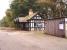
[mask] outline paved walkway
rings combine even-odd
[[[18,31],[12,31],[4,30],[0,30],[0,50],[67,50],[67,39],[57,37],[48,35],[44,35],[39,33],[40,34],[32,32]]]

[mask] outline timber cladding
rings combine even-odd
[[[64,20],[65,22],[64,18],[59,19],[49,20],[47,20],[45,22],[45,27],[46,33],[57,36],[64,37],[65,35],[65,24]],[[63,27],[63,28],[62,29],[62,27]]]
[[[20,24],[21,29],[27,31],[46,31],[44,33],[57,36],[62,37],[67,37],[67,18],[63,17],[64,18],[58,18],[46,19],[42,16],[40,16],[40,15],[37,11],[35,14],[34,12],[32,16],[31,14],[29,17],[29,15],[25,17],[20,17],[19,16],[18,21]]]

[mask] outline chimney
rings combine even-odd
[[[31,9],[29,9],[29,16],[32,15],[33,15],[33,10]]]

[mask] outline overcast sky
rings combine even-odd
[[[9,8],[9,4],[10,4],[9,0],[0,0],[0,21],[5,15],[6,8],[7,10]]]

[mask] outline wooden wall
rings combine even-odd
[[[45,21],[45,25],[46,25],[45,29],[47,33],[52,35],[64,37],[65,35],[65,23],[63,23],[63,25],[64,29],[59,29],[59,24],[62,22],[64,22],[64,18],[62,18],[60,19],[48,20]]]

